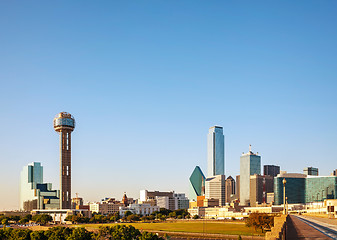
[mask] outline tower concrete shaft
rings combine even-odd
[[[63,209],[71,209],[71,131],[67,130],[64,130],[60,132],[60,185],[61,191],[60,198],[60,208]]]

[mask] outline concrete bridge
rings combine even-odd
[[[273,227],[272,232],[266,234],[266,240],[274,240],[278,239],[283,240],[294,240],[298,239],[302,240],[309,239],[330,239],[337,239],[337,219],[331,219],[314,217],[294,215],[290,215],[286,216],[282,216],[278,218],[275,218],[274,229]]]

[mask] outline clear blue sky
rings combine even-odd
[[[253,151],[261,153],[262,164],[277,164],[289,172],[301,172],[305,166],[318,167],[322,175],[328,175],[336,167],[337,125],[337,1],[85,1],[0,1],[0,102],[1,110],[0,159],[1,163],[0,186],[0,209],[18,209],[19,174],[23,166],[33,161],[43,162],[45,181],[52,182],[56,189],[59,185],[59,165],[58,136],[52,126],[53,117],[60,111],[67,111],[74,115],[77,125],[72,137],[73,195],[77,192],[88,202],[110,196],[120,200],[124,191],[131,197],[138,198],[140,189],[171,190],[188,193],[188,178],[197,164],[206,174],[206,139],[208,128],[214,125],[223,126],[225,135],[226,175],[239,175],[239,157],[252,143]]]

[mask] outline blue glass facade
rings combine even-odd
[[[287,200],[289,204],[300,203],[305,203],[305,178],[299,178],[281,177],[278,177],[274,178],[274,203],[275,205],[279,205],[283,204],[283,179],[286,179],[286,194]]]
[[[306,182],[305,197],[306,203],[319,201],[323,201],[325,199],[336,199],[337,197],[336,193],[337,187],[337,177],[335,176],[327,176],[325,177],[308,177],[306,178]]]
[[[274,179],[274,189],[275,205],[283,204],[283,184],[282,182],[285,177],[286,181],[286,195],[289,204],[298,203],[309,203],[313,202],[322,201],[326,199],[337,199],[337,176],[307,176],[303,174],[297,174],[298,176],[289,177],[289,174],[282,174]]]
[[[208,169],[207,176],[210,177],[218,175],[224,175],[225,170],[224,169],[224,141],[223,128],[218,126],[214,126],[209,129],[207,140],[208,162]]]

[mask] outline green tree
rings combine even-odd
[[[108,226],[100,227],[98,235],[98,239],[102,239],[100,238],[107,239],[114,239],[125,240],[138,239],[140,236],[141,235],[139,230],[130,225],[129,226],[123,225],[116,225],[114,226]]]
[[[47,224],[48,222],[53,220],[51,216],[46,214],[36,214],[38,215],[34,215],[32,218],[32,222],[33,220],[34,222],[39,223],[43,225]]]
[[[19,221],[20,224],[25,224],[30,221],[26,218],[21,218]]]
[[[13,229],[13,231],[11,233],[11,239],[20,240],[30,240],[30,233],[33,232],[29,229]]]
[[[263,232],[267,230],[270,230],[274,223],[274,215],[270,215],[265,213],[253,213],[249,215],[249,216],[246,220],[246,226],[255,228],[255,230],[259,229]]]
[[[168,216],[170,218],[176,218],[176,212],[170,212]]]
[[[127,216],[134,214],[130,211],[126,211],[124,214],[125,217],[129,217]]]
[[[11,221],[15,221],[16,223],[22,218],[20,216],[17,215],[9,217],[10,222]]]
[[[8,222],[8,218],[3,218],[1,222],[1,224],[5,226],[8,225],[9,221]]]
[[[12,238],[11,238],[11,234],[13,230],[13,228],[2,228],[4,229],[0,229],[1,230],[3,231],[0,233],[0,236],[3,238],[0,238],[1,239],[14,239]]]
[[[46,231],[45,232],[45,236],[47,236],[48,240],[64,240],[68,238],[72,233],[72,229],[64,227],[59,226],[57,227],[50,228]]]
[[[92,239],[91,234],[90,232],[85,229],[86,228],[80,227],[82,228],[73,228],[72,231],[71,236],[70,234],[68,238],[66,239],[68,240],[90,240]]]
[[[44,233],[46,232],[42,230],[40,231],[34,231],[30,233],[30,239],[33,240],[46,240],[48,239],[45,235]]]
[[[136,221],[140,221],[140,219],[139,215],[135,214],[132,214],[127,217],[127,221],[132,222]]]

